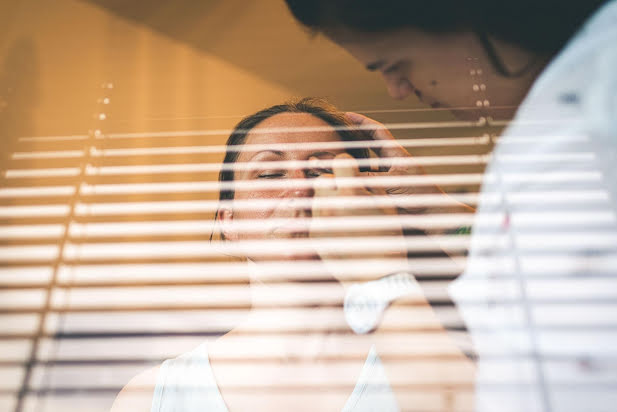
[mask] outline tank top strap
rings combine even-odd
[[[209,360],[205,342],[193,350],[173,359],[163,362],[158,375],[153,397],[151,412],[228,412],[227,408],[217,385]],[[374,411],[393,412],[398,412],[399,408],[394,394],[391,388],[381,361],[374,346],[372,346],[354,389],[343,408],[342,412],[370,412]]]
[[[205,411],[212,412],[228,412],[215,380],[208,356],[206,342],[191,351],[181,355],[176,358],[167,360],[162,364],[158,374],[152,402],[151,412],[201,412]]]
[[[342,412],[399,412],[400,410],[395,396],[388,379],[380,358],[374,345],[373,345],[370,350],[358,380],[351,395],[343,408]]]

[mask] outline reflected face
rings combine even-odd
[[[471,70],[480,67],[484,68],[481,73],[488,75],[490,65],[485,60],[483,51],[474,35],[470,33],[442,34],[429,34],[412,28],[383,33],[360,33],[338,30],[328,34],[331,39],[345,49],[367,69],[381,74],[391,97],[401,99],[414,95],[426,104],[434,108],[445,107],[474,107],[479,97],[473,89],[473,85],[483,81],[471,75]]]
[[[308,223],[312,217],[310,203],[314,193],[311,180],[324,175],[331,175],[333,171],[322,164],[312,166],[310,162],[318,160],[330,160],[344,151],[339,135],[327,123],[316,117],[305,113],[282,113],[264,120],[248,134],[242,150],[236,162],[237,168],[234,174],[236,187],[232,210],[221,210],[219,217],[222,223],[225,236],[230,240],[309,238]],[[296,254],[284,250],[269,259],[317,259],[316,253]],[[294,129],[316,127],[321,129],[308,132]],[[266,206],[252,207],[251,200],[256,204],[266,200]],[[260,256],[247,256],[253,260],[262,260]],[[268,145],[253,149],[251,145]],[[235,224],[246,224],[245,228]],[[296,147],[285,147],[289,145],[296,145]],[[246,226],[252,226],[248,231]]]

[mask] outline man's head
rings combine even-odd
[[[466,31],[485,33],[527,50],[541,54],[554,53],[560,49],[573,33],[605,0],[524,0],[508,1],[480,0],[285,0],[291,12],[300,23],[314,31],[323,32],[334,29],[345,28],[355,32],[370,33],[380,33],[407,28],[411,28],[430,33],[452,33]]]
[[[520,0],[505,2],[490,0],[302,0],[286,0],[287,5],[297,20],[313,32],[322,33],[346,49],[368,69],[382,73],[391,97],[404,98],[413,93],[430,105],[458,106],[470,103],[472,85],[468,75],[471,68],[469,61],[495,77],[519,79],[528,76],[520,84],[530,84],[548,58],[557,53],[582,23],[604,0]],[[510,98],[496,103],[508,104],[523,96],[517,95]],[[493,89],[491,94],[496,95],[498,90]]]

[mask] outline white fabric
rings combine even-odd
[[[208,359],[206,344],[202,344],[192,351],[173,359],[167,360],[162,364],[157,379],[152,402],[151,412],[227,412],[227,408],[218,387]],[[371,412],[375,411],[392,412],[399,411],[398,405],[387,378],[383,366],[373,346],[369,353],[356,386],[343,408],[343,412]]]
[[[344,314],[347,323],[356,334],[365,334],[377,328],[382,318],[384,312],[390,305],[393,301],[403,296],[424,296],[421,288],[414,276],[412,274],[404,272],[398,272],[372,281],[361,283],[354,283],[348,287],[344,300]]]
[[[486,173],[466,270],[450,289],[471,333],[479,357],[476,391],[476,410],[482,412],[615,411],[617,403],[617,0],[602,7],[549,65],[533,86],[511,125],[499,140]],[[489,224],[485,216],[500,214],[500,224]]]

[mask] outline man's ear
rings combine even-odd
[[[233,230],[232,226],[233,220],[233,211],[228,208],[222,208],[218,210],[218,219],[220,223],[221,227],[221,233],[225,239],[233,240],[237,240],[237,233]]]

